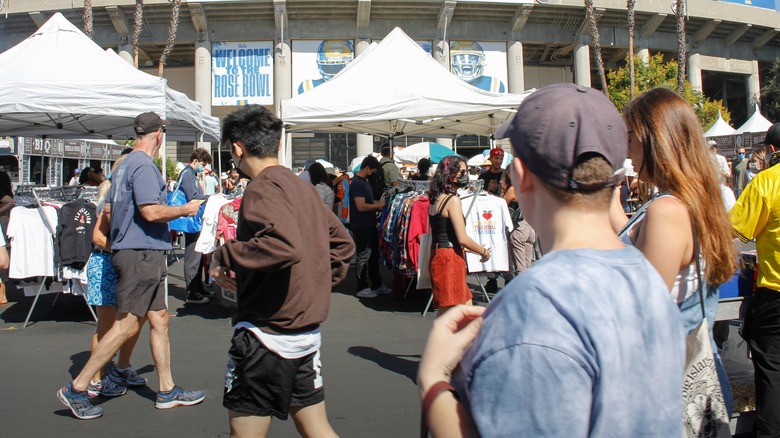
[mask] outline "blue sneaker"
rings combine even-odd
[[[138,375],[132,367],[131,367],[126,370],[121,370],[114,365],[108,376],[108,379],[120,386],[129,387],[136,387],[145,386],[147,382],[146,379]]]
[[[160,409],[169,409],[181,406],[191,406],[202,402],[205,398],[205,392],[201,391],[186,391],[177,385],[169,393],[158,391],[155,403],[155,408]]]
[[[87,396],[87,391],[79,393],[73,390],[71,382],[64,387],[57,391],[57,396],[60,401],[71,410],[73,414],[76,418],[85,420],[97,418],[103,415],[103,408],[92,406]]]
[[[126,394],[127,388],[119,385],[110,380],[108,377],[105,377],[97,383],[90,382],[87,391],[88,397],[91,398],[99,396],[110,397],[118,397]]]

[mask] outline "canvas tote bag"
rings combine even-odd
[[[420,236],[420,248],[418,258],[417,281],[417,289],[428,289],[432,288],[429,266],[432,236],[430,232],[430,224],[426,222],[427,232]]]
[[[729,420],[716,367],[704,304],[703,284],[699,260],[698,241],[695,227],[693,227],[694,249],[694,255],[699,283],[697,290],[699,295],[703,318],[700,324],[686,337],[686,362],[683,386],[683,437],[708,437],[726,438],[731,437],[729,426]]]

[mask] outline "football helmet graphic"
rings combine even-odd
[[[318,66],[319,71],[323,80],[329,80],[338,73],[348,64],[353,60],[354,49],[353,42],[349,40],[323,40],[320,44],[318,48],[316,61]]]
[[[452,41],[450,47],[451,71],[463,80],[467,82],[472,83],[483,74],[485,63],[485,55],[482,47],[478,42],[460,41]]]

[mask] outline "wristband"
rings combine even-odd
[[[439,381],[432,385],[423,398],[422,403],[421,428],[421,437],[427,437],[428,430],[427,425],[428,414],[433,403],[438,396],[443,392],[448,391],[452,393],[456,400],[459,400],[458,394],[452,385],[448,382],[443,381]]]

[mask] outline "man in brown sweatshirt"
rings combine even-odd
[[[305,436],[337,437],[327,419],[322,382],[320,352],[321,339],[319,326],[327,318],[332,288],[344,279],[355,248],[350,236],[337,217],[326,207],[313,187],[279,164],[277,157],[281,144],[282,121],[261,105],[248,105],[228,115],[222,123],[222,144],[230,145],[233,160],[238,170],[252,180],[245,189],[237,225],[237,237],[215,251],[210,273],[222,288],[237,291],[237,309],[233,316],[234,332],[227,365],[223,404],[229,411],[231,436],[266,436],[273,416],[285,420],[290,413],[300,433]],[[235,271],[235,279],[228,274]]]

